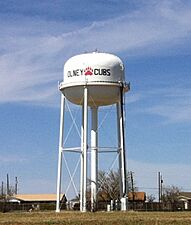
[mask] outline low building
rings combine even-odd
[[[191,192],[180,192],[178,197],[178,201],[182,202],[185,210],[191,210]]]
[[[55,209],[56,202],[57,196],[56,194],[19,194],[17,195],[11,196],[7,198],[7,203],[13,204],[12,205],[12,207],[16,209],[22,209],[29,210],[50,209]],[[66,202],[67,200],[65,194],[61,194],[60,197],[61,205],[62,209],[66,207]]]
[[[128,201],[130,202],[134,202],[132,201],[137,202],[145,202],[146,200],[146,193],[144,192],[129,192],[128,195]]]
[[[10,201],[17,201],[19,203],[35,203],[33,202],[38,203],[56,203],[56,201],[57,195],[55,194],[17,194],[19,195],[15,195],[11,197],[10,196]],[[61,194],[60,197],[60,201],[62,202],[66,202],[66,198],[64,194]]]
[[[128,209],[131,210],[142,210],[144,207],[146,199],[146,193],[144,192],[129,192],[128,195]]]

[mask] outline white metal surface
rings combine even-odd
[[[80,210],[82,213],[83,209],[83,187],[84,181],[83,177],[84,171],[84,156],[83,152],[84,142],[84,112],[83,114],[84,110],[84,106],[82,104],[82,114],[81,129],[81,158],[80,156],[81,160],[80,176]]]
[[[113,82],[124,81],[124,68],[123,63],[120,58],[114,55],[106,53],[92,52],[94,53],[89,53],[77,55],[71,58],[65,63],[64,70],[64,83],[70,83],[68,84],[74,83],[100,81],[109,82]]]
[[[127,197],[123,197],[122,199],[121,197],[121,211],[126,211],[127,209],[127,204],[128,206],[127,201]]]
[[[121,111],[120,107],[119,102],[116,104],[117,118],[117,127],[118,143],[118,152],[119,158],[118,156],[119,162],[119,173],[121,179],[122,177],[122,168],[121,153],[121,136],[120,121]],[[119,180],[120,194],[120,200],[123,196],[123,184],[122,179]]]
[[[59,145],[59,150],[58,163],[58,167],[57,184],[57,195],[56,208],[56,212],[60,212],[60,200],[61,186],[61,182],[62,166],[62,157],[63,141],[64,124],[64,115],[65,101],[65,97],[62,93],[61,95],[61,103],[60,120],[60,128]]]
[[[96,107],[92,107],[91,109],[92,115],[92,119],[91,136],[91,210],[94,211],[96,210],[97,196],[97,185],[98,167],[98,108]]]
[[[75,56],[69,59],[64,66],[64,81],[60,83],[59,89],[63,94],[61,102],[60,131],[58,168],[57,189],[57,199],[56,212],[60,212],[59,200],[61,185],[62,152],[65,151],[79,153],[78,149],[64,148],[63,140],[64,112],[65,98],[71,102],[82,106],[81,142],[81,166],[80,189],[80,211],[84,212],[88,211],[86,206],[87,200],[86,196],[87,192],[87,171],[88,131],[88,106],[90,106],[92,111],[91,142],[91,209],[93,212],[96,208],[97,196],[98,156],[98,107],[107,105],[116,104],[118,129],[118,149],[120,178],[120,195],[122,202],[122,207],[125,211],[127,206],[123,198],[125,198],[127,193],[126,180],[125,140],[124,131],[123,99],[123,94],[129,90],[129,86],[124,79],[124,67],[122,61],[116,56],[110,54],[94,52]],[[116,151],[111,148],[106,150],[108,153]],[[102,148],[100,152],[104,151]],[[76,128],[78,126],[74,124]]]
[[[89,96],[92,96],[88,100],[88,106],[98,106],[114,104],[118,101],[119,92],[119,88],[123,82],[125,85],[124,78],[124,67],[122,61],[118,57],[111,54],[94,52],[90,53],[78,55],[71,58],[65,63],[64,70],[64,81],[60,83],[60,89],[64,94],[68,100],[75,104],[82,105],[83,91],[84,85],[88,85]],[[126,90],[124,89],[126,92],[128,89],[128,85],[126,85]]]
[[[83,124],[83,154],[82,152],[83,156],[83,188],[82,207],[82,211],[85,212],[86,212],[86,203],[87,185],[87,157],[88,139],[88,90],[86,86],[84,88],[84,96],[83,119],[84,117]]]
[[[118,133],[118,137],[119,155],[119,168],[121,180],[120,183],[120,198],[125,197],[127,189],[126,184],[126,166],[125,149],[125,145],[124,128],[124,123],[123,106],[123,91],[121,90],[119,97],[119,101],[117,104],[117,109]]]

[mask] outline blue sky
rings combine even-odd
[[[157,187],[157,172],[162,171],[165,185],[176,185],[185,190],[191,191],[190,163],[191,159],[190,151],[191,147],[191,76],[191,2],[184,0],[119,0],[96,1],[54,0],[39,1],[21,0],[0,0],[0,120],[0,140],[1,144],[0,153],[0,180],[5,180],[7,172],[14,183],[14,177],[19,176],[19,193],[51,193],[56,191],[57,161],[59,128],[60,94],[57,88],[57,82],[61,80],[64,62],[70,57],[76,54],[96,50],[116,54],[124,61],[126,68],[126,80],[131,81],[131,90],[126,97],[126,137],[129,169],[135,172],[136,183],[140,190],[156,193],[156,189],[148,189]]]

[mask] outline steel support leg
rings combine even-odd
[[[98,108],[96,107],[92,107],[91,109],[92,115],[92,119],[91,136],[91,211],[95,211],[96,210],[97,200],[97,185],[98,167],[98,130],[97,132],[98,124]]]
[[[119,156],[119,168],[121,180],[120,183],[120,198],[126,197],[127,193],[127,184],[126,177],[127,179],[126,168],[126,164],[125,147],[125,139],[124,122],[123,105],[123,89],[121,88],[119,99],[119,101],[117,104],[117,112],[118,134],[118,138]]]
[[[58,166],[57,183],[57,195],[56,208],[56,212],[60,212],[60,202],[61,186],[61,182],[62,166],[62,156],[63,142],[64,126],[64,118],[65,102],[65,97],[62,93],[61,95],[61,103],[60,120],[60,127],[59,144],[59,149],[58,162]]]
[[[86,212],[87,208],[86,209],[86,204],[87,184],[87,158],[88,140],[88,90],[86,85],[84,88],[84,95],[83,112],[83,150],[82,155],[83,153],[83,182],[82,180],[83,184],[80,186],[83,186],[82,195],[82,209],[81,207],[82,212]]]

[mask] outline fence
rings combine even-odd
[[[184,204],[183,202],[169,203],[171,202],[166,203],[150,202],[152,203],[146,202],[133,202],[135,203],[129,202],[128,205],[128,210],[143,211],[178,211],[185,210]],[[25,211],[54,210],[56,209],[56,203],[20,203],[22,204],[7,202],[0,202],[0,212],[19,211]],[[98,211],[102,211],[107,210],[107,205],[111,203],[109,202],[99,202],[97,206]],[[113,205],[110,209],[116,210],[114,211],[120,210],[120,203],[118,202],[118,203]],[[67,210],[66,204],[62,204],[62,210]],[[73,210],[79,210],[79,203],[78,205],[75,209],[74,207]],[[189,208],[188,206],[188,210],[191,210],[191,204]],[[90,210],[90,206],[87,206],[88,210]]]
[[[128,209],[130,210],[141,211],[179,211],[184,210],[184,203],[182,202],[173,202],[175,203],[168,202],[164,203],[152,202],[147,202],[139,203],[135,202],[135,203],[130,202],[128,205]]]
[[[9,202],[0,202],[0,212],[4,212],[17,211],[29,211],[27,212],[34,211],[55,210],[56,208],[56,203],[21,203],[21,204]],[[62,204],[61,209],[63,210],[67,209],[66,208],[65,204]]]

